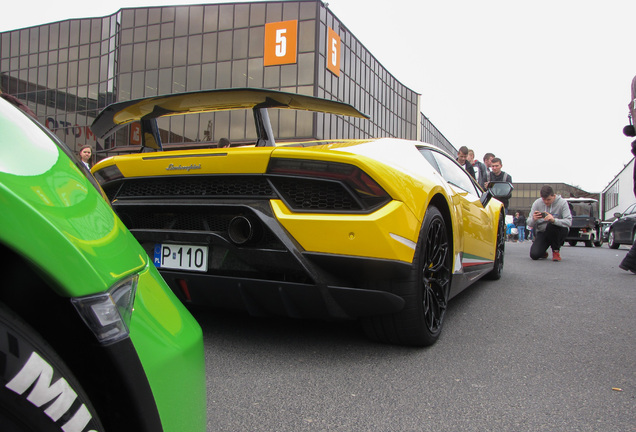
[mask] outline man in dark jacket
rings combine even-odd
[[[513,217],[513,222],[517,228],[518,230],[518,239],[520,243],[524,241],[525,240],[526,222],[526,218],[523,213],[524,212],[516,212],[514,219]]]
[[[489,181],[502,181],[512,183],[512,177],[505,172],[501,170],[502,166],[502,162],[500,158],[494,157],[491,161],[491,168],[492,170],[489,175]],[[507,211],[509,202],[508,199],[501,199],[502,202],[507,213]]]

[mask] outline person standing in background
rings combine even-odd
[[[520,243],[524,241],[525,240],[526,220],[526,219],[522,211],[518,211],[520,212],[516,212],[514,220],[515,226],[517,227],[518,231],[518,239]]]
[[[90,172],[92,161],[92,148],[90,145],[86,144],[86,145],[81,146],[78,152],[80,159],[85,166]]]
[[[619,265],[619,268],[636,274],[636,241],[634,241],[630,250],[624,258]],[[634,171],[633,175],[634,179],[634,183],[633,187],[634,191],[634,195],[636,196],[636,161],[634,167]],[[631,143],[632,148],[631,152],[636,156],[636,140]]]
[[[636,115],[636,75],[631,82],[631,100],[628,105],[630,112],[630,124],[623,128],[623,133],[627,136],[632,137],[636,136],[636,130],[632,123]],[[630,250],[619,265],[619,268],[636,274],[636,241],[634,241]],[[633,192],[636,197],[636,163],[635,161],[633,176]],[[631,152],[636,158],[636,140],[631,143]]]
[[[461,146],[458,151],[458,155],[456,160],[459,164],[461,166],[471,175],[471,177],[475,178],[475,172],[472,165],[468,162],[467,157],[468,159],[468,148],[465,146]]]
[[[501,170],[502,166],[502,162],[500,158],[495,157],[491,159],[491,168],[492,170],[489,175],[489,181],[495,181],[512,183],[512,177],[505,172]],[[500,199],[504,206],[506,214],[509,206],[509,199]]]
[[[488,169],[485,164],[476,159],[475,160],[475,155],[473,150],[469,148],[467,159],[472,166],[474,170],[475,174],[475,178],[478,184],[483,187],[488,180]]]
[[[484,164],[486,167],[487,172],[487,176],[486,180],[484,184],[484,188],[487,188],[487,184],[489,180],[488,176],[491,171],[492,159],[496,156],[492,153],[486,153],[483,157]]]

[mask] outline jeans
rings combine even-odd
[[[537,231],[534,233],[535,239],[530,250],[530,257],[534,260],[536,260],[543,257],[549,247],[554,251],[559,251],[564,242],[569,230],[568,228],[562,227],[552,224],[548,224],[545,231]]]
[[[518,238],[519,242],[523,242],[525,239],[525,233],[526,227],[525,225],[523,226],[517,226],[518,232]]]

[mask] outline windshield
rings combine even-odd
[[[568,202],[572,216],[573,217],[596,217],[598,212],[598,202]]]

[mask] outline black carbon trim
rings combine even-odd
[[[175,203],[182,200],[195,200],[199,201],[215,199],[252,200],[282,199],[291,210],[298,212],[367,214],[386,204],[389,198],[373,204],[372,206],[365,204],[355,191],[339,181],[291,176],[267,175],[192,175],[188,176],[165,176],[121,179],[101,185],[111,202],[134,202],[140,200],[152,200],[163,203]]]

